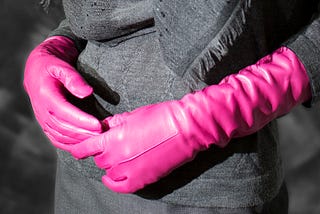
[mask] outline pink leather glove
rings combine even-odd
[[[81,143],[74,145],[71,152],[77,158],[82,158],[94,155],[94,159],[98,167],[105,169],[107,173],[102,179],[104,184],[114,191],[125,193],[134,192],[151,183],[155,182],[183,164],[193,159],[198,152],[206,149],[213,144],[223,147],[234,137],[244,136],[256,132],[272,120],[279,116],[287,113],[295,106],[311,98],[311,91],[307,74],[304,67],[293,52],[286,48],[280,48],[272,54],[263,58],[255,64],[245,68],[237,74],[231,75],[222,80],[220,84],[210,86],[201,91],[188,95],[177,101],[170,101],[139,108],[131,112],[108,117],[105,121],[110,129],[103,134],[91,138]]]
[[[82,111],[70,103],[66,97],[71,94],[79,98],[87,97],[93,93],[93,90],[78,73],[73,66],[78,56],[78,52],[72,40],[66,37],[60,36],[54,36],[47,39],[35,48],[30,54],[26,63],[24,77],[24,87],[29,96],[36,118],[47,136],[56,147],[69,151],[70,144],[74,144],[95,135],[99,134],[102,130],[102,126],[98,119]]]

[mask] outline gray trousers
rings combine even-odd
[[[60,160],[58,160],[57,167],[55,201],[55,214],[89,214],[98,214],[102,213],[115,214],[124,214],[129,213],[140,214],[161,214],[170,213],[177,214],[181,213],[185,214],[189,213],[202,214],[249,214],[253,213],[272,214],[284,214],[288,213],[288,195],[286,185],[283,184],[278,194],[273,200],[257,206],[238,208],[222,208],[216,207],[208,208],[185,206],[165,203],[160,200],[151,200],[140,197],[134,194],[118,194],[111,191],[107,188],[101,182],[96,179],[85,176],[75,169],[72,168]]]

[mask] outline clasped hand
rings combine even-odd
[[[288,112],[295,106],[310,99],[311,95],[309,80],[303,65],[292,51],[286,48],[280,48],[272,54],[261,59],[255,64],[242,69],[239,73],[227,76],[217,85],[212,85],[197,92],[188,94],[179,100],[164,102],[147,106],[141,107],[133,111],[109,117],[103,121],[109,129],[101,135],[91,137],[84,141],[72,146],[71,153],[75,158],[85,158],[93,155],[97,166],[106,170],[106,174],[102,179],[105,185],[116,192],[129,193],[137,191],[147,185],[157,181],[178,167],[193,159],[198,152],[207,148],[214,144],[221,147],[225,146],[232,138],[246,136],[259,130],[272,120]]]
[[[72,66],[78,54],[72,41],[66,38],[58,36],[48,39],[33,50],[28,59],[26,65],[24,83],[37,119],[40,125],[55,146],[69,152],[77,159],[93,156],[97,166],[107,171],[102,180],[105,185],[114,191],[124,193],[132,193],[158,180],[185,163],[192,160],[199,151],[206,149],[212,144],[223,147],[234,137],[239,137],[251,134],[257,131],[274,119],[289,112],[293,107],[306,101],[311,98],[311,91],[308,76],[304,67],[295,54],[287,48],[283,47],[261,59],[255,64],[242,69],[239,73],[227,76],[219,84],[207,87],[200,91],[188,94],[179,100],[169,101],[141,107],[133,111],[106,118],[102,123],[95,117],[82,111],[67,101],[66,96],[69,92],[76,97],[81,98],[91,96],[93,90],[77,72]],[[101,133],[106,125],[106,131]]]
[[[92,137],[80,143],[73,145],[71,152],[74,157],[79,158],[85,158],[89,156],[94,156],[94,160],[97,166],[106,170],[106,174],[102,179],[103,183],[109,188],[114,191],[124,193],[131,193],[143,188],[145,186],[157,181],[181,165],[193,159],[197,151],[207,148],[198,142],[205,138],[212,139],[211,135],[206,133],[201,135],[196,133],[197,128],[189,126],[192,124],[197,126],[197,122],[191,121],[192,117],[181,110],[183,107],[179,101],[170,101],[139,108],[133,111],[106,118],[104,122],[108,127],[107,131],[101,135]]]

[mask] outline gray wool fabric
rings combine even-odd
[[[121,36],[138,30],[148,26],[152,25],[153,21],[152,8],[152,0],[106,0],[89,0],[85,1],[71,0],[63,0],[63,5],[65,9],[65,13],[66,17],[69,17],[70,28],[77,36],[87,40],[106,40],[112,38]]]
[[[107,89],[107,93],[120,99],[112,104],[97,96],[97,98],[108,112],[115,114],[132,110],[140,106],[172,99],[179,99],[186,94],[218,82],[227,75],[233,73],[254,62],[283,43],[300,54],[309,74],[313,91],[313,104],[319,99],[320,89],[320,54],[312,56],[320,51],[319,36],[319,20],[315,20],[309,28],[285,43],[294,34],[308,21],[292,22],[294,20],[315,12],[313,6],[306,7],[307,13],[298,13],[302,1],[286,1],[282,0],[262,1],[241,0],[219,1],[211,0],[207,1],[131,0],[107,1],[63,0],[67,20],[50,35],[65,35],[78,41],[88,41],[79,57],[77,68],[95,88],[97,95]],[[213,147],[197,156],[195,160],[181,167],[162,180],[149,186],[133,195],[122,195],[110,193],[107,189],[99,191],[106,200],[134,202],[137,197],[144,200],[184,206],[205,207],[227,207],[231,208],[256,206],[264,203],[276,196],[283,182],[283,177],[278,149],[278,137],[276,122],[272,122],[255,134],[245,137],[232,140],[225,149]],[[78,172],[90,182],[99,182],[104,172],[96,167],[91,159],[76,161],[65,152],[58,151],[59,159],[64,165]],[[304,46],[304,40],[310,41]],[[307,47],[312,49],[309,53]]]

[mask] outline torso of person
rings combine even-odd
[[[277,45],[277,41],[271,41],[266,33],[267,24],[272,25],[272,20],[265,21],[265,13],[271,3],[264,1],[236,0],[220,1],[211,0],[207,1],[133,0],[96,1],[73,0],[64,0],[64,8],[72,30],[78,36],[89,41],[80,55],[77,64],[79,71],[91,76],[96,85],[107,85],[109,91],[121,98],[117,104],[110,104],[97,95],[98,99],[106,110],[114,114],[130,111],[138,107],[167,100],[179,99],[186,94],[218,82],[227,75],[238,71],[242,68],[253,63],[266,54]],[[280,158],[278,152],[278,132],[274,121],[255,134],[245,137],[232,140],[226,148],[222,149],[213,146],[209,150],[199,153],[195,159],[176,170],[168,176],[138,192],[135,196],[150,199],[156,199],[166,203],[205,207],[241,207],[263,203],[276,195],[283,181]],[[91,159],[75,161],[68,154],[60,152],[59,157],[66,163],[80,171],[84,176],[93,177],[99,181],[104,172],[97,169]],[[109,194],[111,198],[118,196]]]

